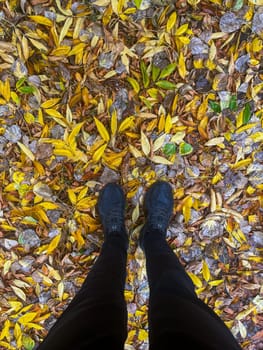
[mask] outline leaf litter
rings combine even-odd
[[[131,237],[125,293],[129,317],[126,349],[148,349],[147,303],[149,295],[143,254],[136,244],[143,222],[142,205],[144,190],[158,179],[168,180],[173,186],[175,203],[174,216],[168,231],[168,242],[177,254],[195,284],[198,295],[210,305],[229,327],[244,349],[253,350],[262,347],[262,264],[263,230],[262,224],[263,154],[262,106],[263,90],[262,56],[263,52],[262,0],[211,1],[187,0],[173,4],[169,1],[145,0],[48,1],[44,0],[19,1],[13,0],[0,4],[0,264],[1,268],[0,287],[0,349],[33,349],[43,338],[80,287],[99,253],[104,238],[95,208],[100,188],[109,181],[119,181],[123,186],[128,198],[126,221]]]

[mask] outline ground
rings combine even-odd
[[[180,0],[176,2],[161,0],[101,0],[84,2],[58,0],[0,1],[0,269],[0,349],[34,349],[77,292],[100,251],[104,235],[95,209],[99,191],[106,182],[116,181],[122,185],[127,196],[126,221],[130,236],[127,282],[125,292],[129,315],[129,331],[126,349],[147,349],[147,303],[149,294],[143,254],[136,242],[143,222],[142,200],[145,191],[157,178],[169,181],[173,188],[175,204],[167,239],[194,282],[199,297],[211,306],[225,322],[245,350],[263,349],[262,313],[263,181],[263,105],[263,15],[262,0]]]

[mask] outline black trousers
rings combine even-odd
[[[219,317],[204,303],[196,296],[193,283],[166,241],[157,230],[145,236],[144,244],[147,272],[150,290],[148,321],[149,321],[149,350],[191,349],[228,350],[241,349],[232,334]],[[92,349],[123,350],[127,334],[127,314],[124,296],[124,290],[126,274],[127,241],[124,235],[116,235],[106,239],[102,248],[101,253],[78,293],[49,332],[47,336],[37,350],[87,350]]]

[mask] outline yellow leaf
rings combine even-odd
[[[238,319],[238,323],[240,334],[243,339],[247,337],[247,332],[246,328],[243,323],[239,320]],[[262,0],[262,4],[263,6],[263,2]]]
[[[178,66],[178,71],[180,76],[184,79],[186,75],[185,57],[184,56],[182,52],[180,52]]]
[[[206,282],[208,282],[210,278],[210,271],[208,266],[205,260],[203,260],[202,265],[202,273],[204,278]]]
[[[144,134],[142,130],[141,133],[141,145],[143,153],[147,156],[150,154],[151,147],[148,139],[145,134]]]
[[[171,32],[172,28],[175,26],[177,18],[177,13],[175,12],[173,12],[170,16],[167,22],[166,27],[167,32]]]
[[[9,320],[7,319],[4,323],[4,325],[0,334],[0,340],[4,339],[6,338],[9,342],[10,340],[10,336],[9,332],[10,326],[11,325]]]
[[[116,134],[117,128],[117,113],[115,109],[114,110],[111,117],[111,132],[113,136]]]
[[[249,158],[239,161],[236,163],[232,165],[231,166],[232,169],[239,169],[243,167],[245,167],[250,164],[251,164],[252,160],[251,158]]]
[[[84,198],[77,202],[77,209],[81,211],[86,211],[88,210],[96,204],[97,201],[98,200],[90,197],[85,197],[87,198]]]
[[[53,98],[48,100],[47,100],[41,104],[41,107],[45,109],[48,109],[55,106],[56,105],[57,105],[60,100],[60,98]]]
[[[197,288],[201,288],[202,286],[202,282],[199,277],[198,277],[194,274],[191,272],[187,272],[189,276],[193,282],[194,284]]]
[[[50,116],[58,118],[62,118],[62,119],[64,118],[62,114],[56,110],[54,109],[45,109],[45,112]]]
[[[216,146],[224,142],[224,137],[216,137],[211,139],[205,143],[205,146]]]
[[[14,286],[11,286],[11,287],[16,295],[24,301],[26,301],[26,296],[24,292],[19,288]]]
[[[128,77],[127,80],[133,88],[136,94],[137,93],[140,91],[140,86],[138,82],[134,78],[130,77]]]
[[[166,118],[165,125],[165,132],[167,135],[170,131],[172,127],[172,119],[169,113]]]
[[[62,156],[66,157],[70,159],[74,159],[74,155],[70,150],[66,149],[55,149],[53,153],[55,155]]]
[[[140,329],[138,335],[138,340],[141,341],[146,341],[148,338],[148,332],[146,330],[142,329]]]
[[[14,331],[14,335],[16,340],[16,345],[19,350],[21,348],[23,344],[22,343],[22,332],[21,328],[18,323],[15,323]]]
[[[17,142],[17,143],[21,149],[31,161],[34,161],[35,159],[35,157],[31,150],[23,144],[19,142]]]
[[[17,321],[22,324],[24,325],[30,322],[36,317],[37,313],[38,312],[31,312],[27,313],[19,318]]]
[[[63,45],[65,46],[58,46],[56,49],[52,50],[51,55],[58,56],[58,57],[62,56],[66,56],[70,53],[71,49],[71,47],[67,46]]]
[[[217,286],[223,283],[225,281],[222,279],[218,279],[220,280],[214,280],[209,282],[209,285],[212,286]]]
[[[43,16],[37,15],[33,15],[28,17],[37,23],[48,26],[52,26],[53,24],[53,23],[50,19]]]
[[[29,322],[29,323],[26,324],[26,327],[30,329],[31,328],[33,328],[38,330],[42,330],[43,328],[44,327],[38,324]]]
[[[184,201],[182,210],[183,212],[184,218],[187,224],[191,217],[191,209],[193,204],[193,200],[192,197],[188,196]]]
[[[52,240],[48,246],[47,250],[47,254],[51,254],[57,247],[60,241],[61,236],[61,232],[60,234],[56,235]]]
[[[7,102],[10,100],[11,95],[10,84],[9,79],[6,79],[3,85],[3,89],[2,89],[1,93]]]
[[[129,116],[131,117],[128,117],[122,121],[119,127],[119,130],[118,130],[120,133],[134,126],[134,118],[135,120],[134,116]]]
[[[155,140],[153,144],[153,152],[154,152],[161,148],[162,147],[165,140],[167,136],[168,135],[164,134],[162,135]]]
[[[66,10],[62,8],[60,1],[61,0],[56,0],[56,4],[58,8],[61,13],[67,16],[71,16],[72,15],[72,11],[70,9],[66,9]]]
[[[99,121],[96,117],[94,117],[95,123],[99,133],[103,140],[107,142],[111,139],[110,138],[109,134],[107,130],[103,124],[103,123]]]
[[[187,31],[188,27],[188,23],[186,23],[182,25],[176,30],[175,35],[177,36],[181,35]]]
[[[111,0],[111,4],[113,12],[118,15],[119,14],[118,7],[118,2],[120,1],[116,0]]]
[[[38,49],[41,51],[42,49],[42,51],[47,52],[48,50],[48,49],[41,41],[33,39],[34,38],[29,38],[30,42]]]
[[[106,148],[107,148],[107,144],[104,144],[101,146],[93,153],[92,158],[94,162],[98,162],[100,160],[104,153]]]
[[[171,162],[165,158],[161,156],[154,156],[151,158],[151,162],[152,161],[155,163],[160,164],[171,165],[174,163],[172,162]]]
[[[59,300],[61,301],[63,300],[64,288],[64,284],[62,280],[58,285],[58,292]]]
[[[63,39],[64,39],[68,32],[70,27],[71,27],[72,21],[73,23],[73,19],[72,17],[68,17],[65,22],[63,28],[61,30],[58,41],[59,43],[60,44]]]
[[[38,204],[40,206],[47,210],[54,210],[58,208],[58,205],[54,203],[50,202],[45,201],[47,202],[42,202]]]
[[[77,199],[78,201],[82,199],[86,196],[88,190],[88,186],[85,186],[80,192]]]
[[[68,138],[67,137],[67,141],[71,149],[75,150],[77,146],[77,144],[75,139],[76,137],[79,133],[81,128],[85,122],[83,122],[76,124],[76,125],[71,132]]]
[[[136,158],[142,157],[142,153],[138,150],[131,144],[129,144],[129,149],[133,156]]]
[[[78,18],[77,18],[73,33],[73,39],[77,39],[79,37],[81,29],[82,29],[84,24],[85,18],[80,17]]]
[[[76,55],[81,53],[86,46],[86,44],[82,43],[78,43],[80,44],[75,45],[69,53],[68,56]]]

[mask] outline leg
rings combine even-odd
[[[146,263],[150,289],[149,314],[149,329],[150,349],[172,349],[171,344],[178,344],[178,349],[182,348],[180,344],[184,344],[184,348],[190,348],[206,350],[228,350],[241,349],[237,342],[229,330],[222,321],[207,305],[197,298],[194,289],[194,285],[170,247],[160,232],[156,231],[148,235],[144,242],[144,246],[146,257]]]
[[[127,314],[124,296],[128,239],[124,223],[124,200],[122,192],[117,185],[111,184],[103,189],[99,198],[99,210],[104,230],[105,238],[101,253],[80,290],[50,331],[38,349],[41,350],[81,350],[106,348],[110,350],[123,350],[125,341],[127,336]]]
[[[150,289],[149,312],[149,330],[150,350],[192,348],[198,350],[230,350],[241,349],[232,334],[219,317],[204,303],[196,296],[194,286],[190,278],[166,241],[166,232],[173,209],[173,199],[171,187],[166,182],[160,181],[151,186],[145,197],[144,205],[144,209],[147,216],[147,220],[140,234],[140,244],[146,255],[146,265]]]

